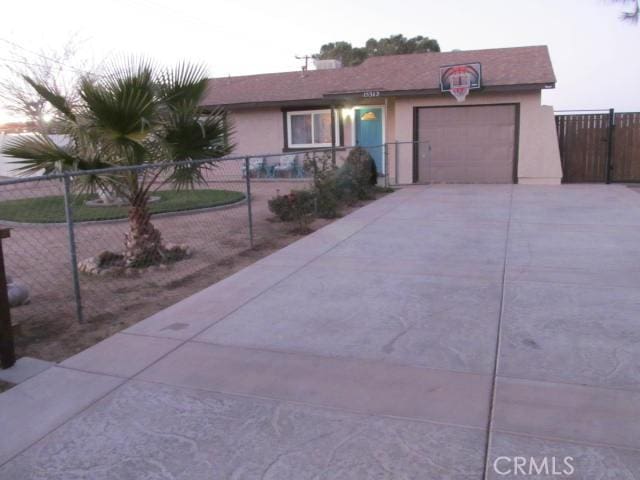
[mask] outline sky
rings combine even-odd
[[[605,0],[461,0],[455,1],[429,0],[390,1],[372,0],[325,0],[321,2],[246,0],[57,0],[3,1],[0,20],[0,59],[11,58],[12,50],[24,52],[6,41],[33,51],[59,49],[73,36],[80,44],[76,66],[84,68],[118,56],[143,55],[166,65],[185,60],[206,64],[211,76],[222,76],[296,70],[305,62],[294,57],[316,53],[323,43],[342,40],[361,47],[370,36],[378,38],[400,33],[409,36],[422,35],[437,39],[443,51],[506,47],[544,44],[549,46],[557,81],[556,90],[543,91],[543,103],[559,109],[615,109],[619,111],[640,111],[640,27],[618,19],[626,5]],[[11,120],[0,106],[0,122]]]

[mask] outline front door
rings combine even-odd
[[[375,107],[367,108],[361,107],[355,109],[354,115],[355,117],[355,133],[356,145],[360,146],[366,149],[373,158],[376,164],[377,170],[379,174],[385,173],[383,167],[383,117],[383,109],[379,107]]]

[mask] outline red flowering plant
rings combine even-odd
[[[316,207],[316,198],[313,192],[305,190],[292,190],[289,194],[283,195],[279,194],[268,202],[269,208],[272,213],[282,221],[296,223],[296,231],[301,234],[310,232],[309,225],[313,219]]]

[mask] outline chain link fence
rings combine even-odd
[[[149,206],[154,231],[137,231],[143,245],[157,242],[162,245],[161,260],[126,268],[123,255],[132,236],[129,204],[114,192],[104,191],[99,195],[78,194],[78,187],[92,172],[72,172],[56,175],[0,180],[0,225],[11,228],[11,237],[3,242],[6,269],[10,276],[27,287],[30,295],[29,303],[12,309],[11,314],[15,323],[55,324],[54,319],[76,319],[81,322],[91,322],[139,313],[139,320],[150,314],[149,307],[157,304],[159,298],[176,302],[186,295],[182,287],[198,277],[215,281],[215,271],[252,248],[267,245],[287,226],[273,220],[268,203],[274,196],[311,188],[314,176],[309,161],[324,161],[341,166],[353,147],[219,159],[213,162],[183,162],[186,169],[203,163],[202,180],[195,188],[177,191],[168,183],[168,170],[157,164],[99,171],[101,175],[126,176],[151,184]],[[378,164],[379,186],[391,186],[412,181],[403,171],[416,146],[414,141],[366,148]]]

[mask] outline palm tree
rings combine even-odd
[[[125,265],[129,267],[142,266],[163,261],[168,254],[162,243],[160,232],[153,226],[148,205],[151,193],[162,186],[169,184],[178,189],[193,188],[196,183],[205,183],[203,169],[212,167],[216,159],[229,153],[233,147],[228,141],[230,130],[224,111],[218,109],[205,115],[198,107],[207,89],[207,78],[203,68],[183,63],[172,69],[159,69],[149,62],[131,60],[107,69],[104,75],[82,78],[78,83],[77,101],[72,102],[54,90],[29,78],[25,78],[41,96],[53,106],[56,112],[56,129],[71,139],[66,145],[58,145],[45,135],[37,134],[12,141],[4,151],[6,155],[21,159],[23,166],[17,169],[24,174],[31,174],[42,170],[46,173],[103,169],[113,167],[136,167],[152,164],[170,164],[153,168],[133,168],[121,171],[74,176],[74,190],[84,193],[112,192],[129,203],[129,231],[125,236],[124,255]],[[207,159],[212,161],[187,165],[183,161]]]

